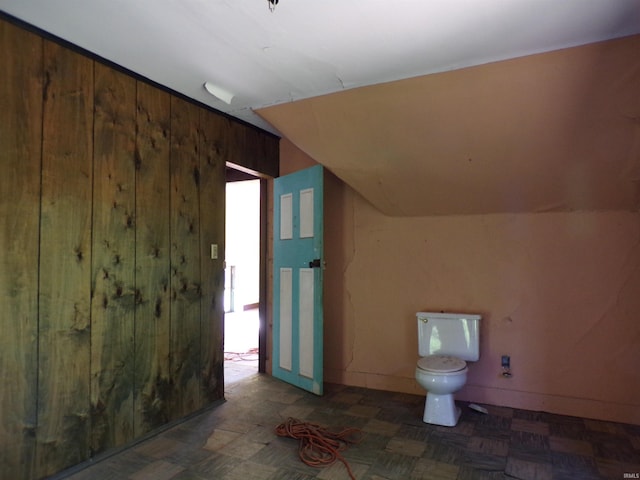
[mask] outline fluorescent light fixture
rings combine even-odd
[[[218,99],[228,104],[230,104],[233,98],[234,98],[234,94],[210,82],[205,82],[204,87],[207,91],[209,93]]]

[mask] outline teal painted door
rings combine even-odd
[[[274,179],[274,243],[273,356],[272,373],[276,377],[320,396],[323,392],[323,309],[322,305],[323,287],[322,279],[323,275],[323,166],[316,166]]]

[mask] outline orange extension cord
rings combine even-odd
[[[348,428],[336,433],[329,431],[318,425],[300,421],[291,417],[276,427],[276,435],[284,437],[289,437],[300,440],[299,447],[299,456],[305,464],[315,467],[324,467],[332,464],[339,459],[345,466],[351,479],[356,480],[349,465],[340,452],[346,450],[349,444],[360,443],[362,432],[357,428]]]

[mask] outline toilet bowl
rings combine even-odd
[[[455,426],[460,418],[461,410],[455,406],[454,394],[466,384],[468,368],[466,363],[479,360],[479,329],[480,315],[418,312],[418,341],[420,358],[417,363],[415,376],[418,384],[427,391],[423,419],[424,423],[446,426]]]
[[[421,358],[416,367],[416,379],[419,385],[427,391],[423,420],[426,423],[445,426],[456,426],[462,411],[455,406],[454,393],[461,389],[466,383],[468,369],[464,361],[455,357],[444,355],[435,355]]]

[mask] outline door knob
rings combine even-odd
[[[319,259],[315,259],[309,262],[309,268],[319,268],[321,265],[321,260]]]

